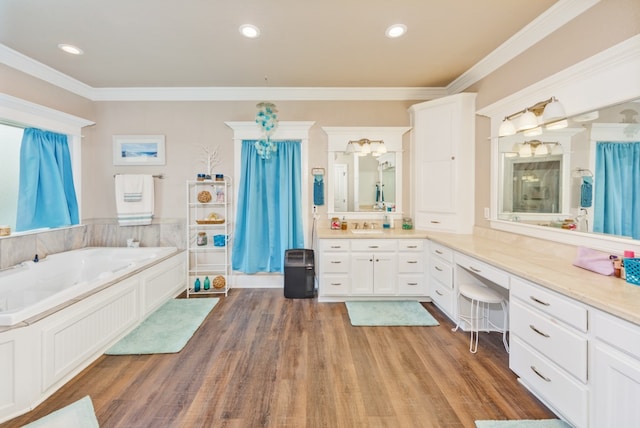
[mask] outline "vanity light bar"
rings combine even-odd
[[[539,117],[542,116],[542,122],[547,123],[554,129],[559,129],[567,126],[566,115],[563,105],[553,96],[546,100],[538,102],[532,106],[506,116],[499,129],[499,137],[514,135],[518,131],[528,131],[539,127]],[[514,123],[514,118],[519,118],[518,123]]]

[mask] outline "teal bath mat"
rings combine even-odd
[[[439,324],[425,308],[418,301],[348,301],[345,302],[352,325],[357,326],[437,326]]]
[[[136,328],[107,351],[107,355],[174,353],[179,352],[185,345],[203,321],[219,300],[218,298],[195,298],[193,299],[174,299],[170,300],[150,315]]]
[[[546,420],[512,420],[508,421],[504,420],[495,420],[475,421],[476,427],[479,428],[572,428],[570,425],[563,421],[556,419],[550,419]]]

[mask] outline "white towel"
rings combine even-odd
[[[118,223],[122,226],[147,225],[151,224],[154,213],[154,180],[152,175],[117,174],[115,178],[115,194]]]

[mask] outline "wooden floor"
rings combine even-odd
[[[474,427],[474,419],[534,419],[555,417],[520,385],[508,367],[508,355],[502,346],[500,333],[481,334],[478,354],[468,352],[468,334],[451,331],[452,323],[430,303],[424,305],[442,325],[435,327],[352,327],[343,303],[319,303],[314,299],[285,299],[281,289],[235,289],[220,301],[181,353],[133,356],[103,356],[33,411],[0,426],[17,427],[41,417],[87,395],[92,399],[101,427],[394,427]]]

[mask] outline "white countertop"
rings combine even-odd
[[[640,326],[640,286],[632,285],[621,279],[610,276],[604,276],[572,265],[572,261],[576,254],[576,247],[514,234],[477,228],[483,232],[468,235],[464,235],[401,229],[386,229],[380,234],[355,234],[350,231],[318,229],[318,239],[411,239],[428,239],[446,246],[454,250],[490,264],[507,272],[555,291],[588,305],[636,324]]]

